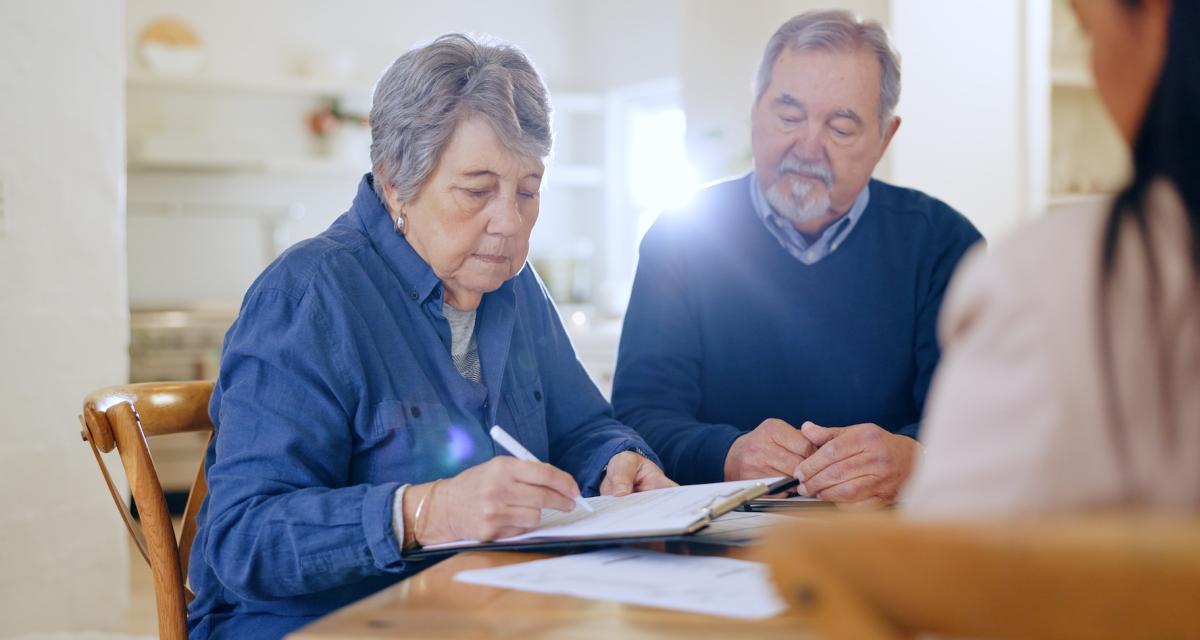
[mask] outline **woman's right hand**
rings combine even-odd
[[[482,464],[472,467],[453,477],[439,482],[435,489],[432,484],[409,488],[405,496],[406,507],[411,506],[415,520],[415,505],[431,488],[435,492],[427,497],[422,522],[406,522],[406,527],[411,526],[417,542],[423,545],[460,540],[487,541],[526,532],[540,524],[541,509],[548,508],[569,512],[575,508],[574,498],[581,494],[573,477],[550,464],[525,461],[508,456],[498,456]],[[410,501],[409,492],[413,489],[425,490]]]

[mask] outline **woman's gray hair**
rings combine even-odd
[[[543,159],[551,153],[552,139],[547,87],[527,57],[516,47],[494,40],[453,33],[403,54],[389,67],[376,86],[369,116],[372,137],[371,158],[375,192],[386,203],[384,184],[391,184],[402,201],[414,197],[428,178],[440,154],[460,122],[466,115],[479,114],[488,120],[504,144],[514,152],[525,157]]]
[[[881,78],[879,119],[881,125],[894,114],[900,95],[900,58],[892,46],[886,31],[877,21],[863,20],[844,10],[823,10],[803,13],[790,19],[779,28],[768,42],[756,76],[755,89],[756,100],[761,97],[771,82],[774,64],[785,48],[792,50],[816,50],[830,52],[852,52],[864,49],[874,54],[880,64]]]

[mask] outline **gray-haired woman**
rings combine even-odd
[[[529,61],[515,48],[448,34],[399,58],[380,80],[371,112],[373,171],[362,180],[352,206],[327,231],[288,250],[254,282],[226,339],[210,412],[218,430],[206,457],[209,493],[200,513],[189,578],[197,596],[189,611],[191,637],[274,637],[420,570],[424,564],[405,560],[406,548],[463,538],[489,541],[536,527],[543,507],[571,511],[579,494],[619,494],[671,485],[641,437],[611,418],[611,409],[580,366],[549,296],[526,261],[529,235],[538,215],[538,195],[551,140],[546,89]],[[547,465],[498,455],[487,429],[500,424]]]

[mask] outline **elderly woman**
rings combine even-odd
[[[609,406],[579,364],[548,294],[526,261],[530,232],[538,216],[540,185],[551,143],[546,89],[525,55],[512,47],[482,43],[460,35],[448,35],[400,57],[379,81],[371,114],[373,171],[362,180],[352,206],[325,232],[288,250],[253,283],[227,336],[210,411],[218,430],[205,460],[210,491],[200,514],[189,579],[197,595],[190,609],[190,637],[275,637],[420,570],[425,564],[406,560],[406,548],[458,539],[486,540],[519,533],[538,525],[542,508],[571,511],[579,494],[619,494],[670,485],[649,448],[632,430],[613,420]],[[502,456],[487,434],[498,423],[546,464]]]

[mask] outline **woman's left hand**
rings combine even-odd
[[[608,463],[606,475],[600,486],[600,494],[608,496],[620,496],[647,490],[679,486],[674,482],[668,479],[660,468],[648,459],[635,451],[625,451],[612,457]]]

